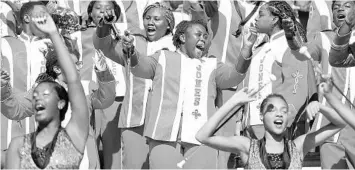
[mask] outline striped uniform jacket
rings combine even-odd
[[[4,2],[1,1],[0,4],[0,10],[1,8],[0,15],[0,36],[2,37],[7,36],[11,36],[16,37],[16,23],[17,25],[15,14],[10,6]]]
[[[122,44],[112,39],[112,37],[108,36],[104,38],[98,38],[95,33],[94,38],[94,45],[96,49],[101,49],[106,56],[124,67],[123,71],[125,76],[126,88],[125,99],[124,97],[123,105],[120,112],[119,123],[118,127],[124,128],[135,127],[143,125],[146,113],[146,106],[148,98],[148,94],[151,86],[151,81],[137,77],[132,74],[128,65],[128,61],[124,56],[122,49]],[[134,42],[136,47],[143,56],[152,55],[157,51],[164,48],[174,50],[175,48],[172,43],[172,36],[168,35],[155,42],[147,42],[143,37],[139,36],[136,37]]]
[[[179,132],[181,136],[181,141],[192,143],[199,144],[195,139],[195,134],[208,119],[216,110],[215,102],[217,94],[217,89],[224,89],[232,87],[238,84],[243,80],[244,76],[236,71],[234,66],[217,62],[217,58],[212,56],[201,59],[191,59],[180,52],[175,52],[162,50],[149,57],[141,56],[139,52],[135,53],[139,56],[139,61],[137,65],[131,69],[132,73],[136,76],[152,80],[152,90],[149,97],[147,109],[147,114],[144,135],[155,140],[168,141],[177,141]]]
[[[243,83],[244,84],[238,88],[244,87],[242,86],[249,87],[259,88],[264,84],[270,82],[270,74],[276,76],[276,81],[273,81],[267,85],[257,94],[258,99],[248,104],[248,109],[244,110],[248,113],[249,118],[247,118],[247,125],[258,125],[263,124],[260,119],[260,113],[259,109],[262,101],[266,96],[272,93],[278,93],[284,96],[289,105],[289,109],[291,113],[288,122],[290,126],[295,117],[298,112],[302,111],[302,108],[306,106],[308,97],[316,92],[311,90],[307,87],[315,85],[315,80],[309,79],[313,73],[309,71],[309,65],[308,61],[298,59],[291,51],[287,43],[284,31],[282,30],[270,37],[270,41],[264,44],[255,50],[249,69]]]
[[[85,93],[89,95],[89,85],[92,81],[96,81],[96,78],[93,67],[94,67],[93,58],[96,54],[93,43],[92,37],[95,32],[95,28],[91,27],[84,31],[76,32],[71,35],[73,38],[77,38],[77,43],[83,64],[81,71],[82,85],[83,83]],[[143,26],[140,15],[141,16],[146,3],[138,3],[135,1],[129,1],[115,0],[120,7],[122,12],[119,21],[116,25],[121,31],[126,29],[135,30],[142,30]],[[91,1],[77,0],[57,0],[58,4],[63,7],[71,9],[81,16],[84,24],[88,18],[87,9],[90,2]],[[111,70],[116,80],[116,96],[124,96],[125,92],[125,85],[122,71],[122,67],[118,64],[109,59],[106,60],[108,66]]]
[[[309,46],[309,50],[313,58],[320,63],[324,75],[325,74],[331,74],[334,82],[339,88],[343,94],[345,94],[354,104],[355,94],[355,81],[353,78],[355,75],[355,68],[334,67],[330,66],[329,61],[328,63],[329,57],[329,52],[331,48],[331,44],[332,40],[335,36],[335,31],[329,31],[327,32],[322,32],[317,35],[313,40]],[[350,139],[355,140],[355,135],[354,130],[348,126],[328,140],[330,142],[336,142],[340,139],[344,144],[344,139]],[[324,126],[328,124],[329,122],[322,114],[318,114],[312,127],[312,130],[317,130]],[[350,102],[349,104],[344,97],[335,89],[333,89],[333,93],[346,105],[351,108]],[[324,104],[328,105],[325,98],[319,100]],[[351,54],[349,57],[353,57]]]
[[[19,39],[12,37],[6,37],[1,39],[1,44],[2,64],[2,68],[10,73],[11,81],[10,85],[14,88],[15,93],[21,94],[31,89],[36,79],[39,74],[45,71],[45,60],[44,53],[47,48],[45,42],[48,43],[48,40],[39,40],[35,38],[31,38],[24,33],[19,36]],[[35,127],[34,118],[27,118],[22,121],[21,115],[16,115],[9,118],[17,121],[10,120],[4,117],[2,117],[1,122],[2,131],[1,135],[2,143],[2,149],[6,149],[12,138],[18,136],[33,132]],[[2,115],[10,113],[3,112],[4,107],[2,107]],[[27,103],[28,101],[26,97],[22,100]],[[25,113],[19,113],[22,114],[27,114]],[[31,98],[33,96],[28,96]]]
[[[332,11],[331,7],[332,1],[324,0],[312,0],[310,9],[309,13],[309,17],[307,25],[307,34],[311,36],[320,32],[320,31],[327,30],[333,30],[331,29],[336,27],[333,25],[332,16]]]

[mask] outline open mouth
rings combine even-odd
[[[151,35],[155,34],[156,30],[155,28],[149,27],[148,26],[147,31],[148,35]]]
[[[201,44],[197,44],[196,47],[198,49],[201,51],[204,51],[205,50],[205,46],[204,43],[199,43]]]
[[[279,120],[275,120],[274,123],[276,126],[277,127],[281,127],[283,124],[283,120],[277,119]]]
[[[346,16],[343,14],[338,14],[337,17],[338,20],[344,20]]]
[[[45,110],[45,106],[41,104],[36,104],[35,109],[38,113],[39,112]]]

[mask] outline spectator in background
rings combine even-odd
[[[329,63],[330,56],[329,52],[331,48],[332,41],[336,36],[337,29],[332,30],[325,30],[313,35],[315,37],[310,39],[307,45],[311,59],[304,56],[304,60],[311,60],[316,71],[318,85],[321,81],[320,74],[331,74],[333,83],[338,87],[340,91],[334,90],[330,93],[344,104],[347,108],[352,108],[352,103],[354,103],[353,93],[355,85],[351,78],[355,76],[355,72],[349,68],[343,68],[331,67],[332,63]],[[321,161],[321,165],[323,169],[343,169],[354,168],[353,162],[355,161],[354,153],[355,149],[353,142],[355,139],[355,131],[350,126],[346,126],[345,128],[321,145],[320,149]],[[349,8],[354,2],[340,1],[333,1],[332,10],[334,26],[339,27],[347,23],[346,22],[343,17],[348,17],[351,13],[351,8]],[[312,131],[317,130],[329,123],[327,119],[318,113],[312,127]],[[318,105],[318,101],[311,101],[306,109],[308,113],[313,111],[314,105]],[[318,100],[324,104],[329,104],[325,97],[320,95]],[[344,94],[350,99],[350,103],[348,102],[342,94]],[[347,58],[352,58],[352,54],[348,56]],[[330,158],[329,155],[333,155]]]
[[[153,80],[151,99],[148,104],[148,118],[145,124],[145,128],[144,135],[148,138],[150,168],[177,168],[177,163],[190,154],[198,147],[201,147],[198,152],[194,156],[183,168],[218,168],[218,151],[201,145],[194,139],[194,135],[202,125],[211,115],[216,108],[217,89],[225,89],[236,85],[243,80],[244,74],[247,70],[250,62],[251,48],[256,39],[254,34],[248,43],[244,46],[243,53],[239,56],[239,60],[243,60],[236,64],[224,64],[218,61],[217,57],[208,54],[208,29],[206,23],[199,21],[182,21],[177,27],[176,32],[173,37],[173,42],[178,50],[174,52],[162,49],[151,56],[144,56],[137,48],[132,46],[133,37],[129,34],[125,36],[123,41],[124,51],[131,51],[131,65],[132,73],[137,76]],[[196,74],[191,74],[191,72],[196,72]]]
[[[315,80],[311,78],[314,73],[309,70],[310,67],[308,61],[302,60],[292,53],[291,49],[294,48],[291,42],[306,42],[307,40],[305,32],[300,23],[298,23],[291,7],[286,1],[270,1],[263,5],[259,11],[259,16],[255,19],[256,23],[255,26],[259,33],[263,33],[267,34],[269,38],[268,42],[259,45],[254,52],[253,57],[248,74],[247,74],[242,86],[252,87],[256,85],[260,87],[264,83],[270,81],[270,77],[276,76],[276,81],[274,81],[269,85],[268,85],[257,94],[258,99],[248,104],[245,113],[248,117],[245,121],[249,125],[246,129],[250,136],[260,140],[264,134],[264,127],[257,114],[261,103],[266,96],[272,93],[278,93],[284,96],[289,106],[290,113],[288,116],[289,138],[292,139],[295,127],[299,124],[299,119],[304,110],[302,109],[307,105],[307,101],[315,94],[316,90],[309,88],[315,86]],[[296,37],[293,33],[288,30],[284,29],[283,22],[286,18],[293,21],[300,32],[300,36]]]
[[[355,32],[353,31],[355,24],[355,2],[353,1],[344,1],[347,2],[343,5],[337,5],[336,8],[339,12],[337,17],[342,20],[344,20],[343,24],[339,26],[339,27],[336,31],[336,35],[333,40],[332,47],[330,51],[329,61],[332,66],[337,67],[354,67],[355,65],[355,60],[354,56],[355,52]],[[333,3],[334,7],[335,3]]]
[[[148,99],[148,94],[151,89],[151,81],[134,76],[131,72],[130,61],[125,58],[123,48],[121,43],[109,36],[110,30],[110,23],[106,23],[98,27],[94,36],[94,42],[95,48],[102,50],[105,55],[114,61],[125,67],[124,74],[125,72],[126,92],[120,114],[118,126],[120,128],[121,134],[122,153],[124,158],[122,164],[124,168],[132,169],[148,168],[147,164],[148,148],[145,137],[143,137],[143,132],[146,115],[146,106]],[[135,44],[140,53],[144,55],[152,55],[157,51],[163,49],[176,50],[172,42],[172,34],[175,24],[174,17],[171,10],[159,3],[155,3],[146,7],[143,13],[143,18],[144,32],[140,34],[135,34]],[[92,17],[95,23],[99,25],[98,21],[104,17],[112,16],[117,17],[112,10],[105,13],[92,12]]]
[[[21,26],[18,19],[20,9],[19,5],[14,4],[13,2],[7,1],[1,1],[0,4],[1,11],[0,14],[0,35],[1,37],[8,36],[17,37],[18,33],[19,35],[21,31]]]

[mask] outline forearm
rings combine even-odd
[[[132,66],[131,70],[132,74],[138,77],[144,78],[147,79],[153,79],[155,75],[155,71],[158,64],[158,63],[155,58],[148,56],[138,56],[138,54],[136,51],[131,57],[131,66]]]
[[[100,38],[106,37],[106,36],[110,35],[110,25],[104,25],[100,27],[97,27],[96,30],[96,35]]]
[[[321,104],[320,107],[320,112],[333,124],[341,128],[345,127],[346,124],[342,117],[338,114],[337,114],[335,110],[331,108]]]
[[[341,101],[334,96],[334,94],[328,93],[330,94],[326,94],[325,97],[326,98],[328,103],[334,108],[337,113],[342,119],[344,121],[350,125],[351,127],[355,129],[355,115],[354,111],[353,111],[342,103]]]
[[[106,57],[117,63],[121,65],[124,65],[125,63],[123,55],[124,55],[122,49],[123,49],[120,43],[112,38],[110,35],[107,35],[103,37],[99,37],[98,34],[94,34],[93,37],[93,42],[95,49],[101,50]]]
[[[335,67],[342,67],[350,65],[350,63],[355,63],[354,57],[350,56],[351,52],[351,50],[349,46],[349,42],[351,37],[351,31],[346,34],[341,35],[340,30],[342,29],[338,29],[336,32],[336,36],[335,36],[331,45],[331,49],[329,53],[329,64]]]
[[[216,70],[216,78],[215,76],[217,87],[222,90],[237,86],[238,85],[244,80],[246,74],[240,73],[236,67],[236,65],[234,65],[226,63],[220,63],[217,65],[219,65],[217,69]]]
[[[80,80],[79,75],[67,49],[63,41],[58,32],[54,32],[56,33],[51,33],[50,36],[51,41],[53,42],[54,48],[58,57],[58,62],[63,72],[67,79],[67,83],[69,84],[74,83],[80,83]]]
[[[248,47],[243,47],[241,50],[240,54],[238,58],[238,61],[235,67],[238,72],[243,74],[247,72],[251,62],[252,50],[252,46],[246,46]]]
[[[6,117],[11,120],[21,120],[27,117],[29,117],[33,115],[31,99],[29,96],[32,96],[32,90],[31,90],[24,95],[15,96],[12,92],[11,88],[10,86],[6,86],[1,88],[1,113]]]
[[[213,133],[224,118],[231,112],[233,108],[239,105],[240,104],[236,101],[228,100],[217,112],[213,114],[213,115],[202,127],[198,132],[196,135],[196,139],[202,143],[206,143],[205,141],[207,140],[214,135]]]
[[[91,102],[94,110],[95,109],[105,109],[112,105],[116,96],[116,92],[115,87],[116,83],[114,77],[110,71],[110,70],[106,69],[108,70],[100,72],[96,71],[97,76],[98,84],[99,85],[98,90],[94,91],[91,96]]]

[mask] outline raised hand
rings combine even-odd
[[[308,122],[314,119],[315,116],[318,112],[319,114],[320,108],[320,103],[317,101],[312,101],[312,102],[308,104],[306,108],[307,116],[307,120]]]
[[[318,92],[322,94],[327,94],[332,92],[333,85],[332,83],[332,79],[330,75],[321,75],[321,81],[322,81],[318,87]]]
[[[246,47],[252,47],[256,41],[257,39],[257,31],[253,23],[252,22],[249,28],[250,29],[244,29],[243,34],[243,46]]]
[[[256,90],[252,88],[253,89],[247,89],[249,88],[245,87],[243,88],[234,94],[230,100],[236,103],[237,104],[242,104],[247,103],[253,101],[257,99],[256,94],[257,94],[257,90]]]
[[[296,30],[295,29],[295,24],[293,20],[289,17],[285,18],[283,18],[282,21],[282,26],[285,32],[286,36],[291,37],[293,37]]]
[[[33,17],[32,16],[32,20],[38,29],[43,32],[47,34],[51,34],[56,33],[58,32],[57,28],[52,18],[49,14],[50,13],[42,12],[40,13],[35,13]]]
[[[10,74],[6,71],[1,69],[1,87],[5,86],[9,83],[10,79]]]
[[[122,35],[122,39],[123,51],[127,53],[128,53],[128,52],[134,45],[133,46],[134,38],[128,30],[125,30],[124,35],[123,37]]]
[[[105,71],[107,68],[106,57],[101,50],[96,50],[95,48],[96,54],[95,56],[94,54],[93,60],[95,64],[95,66],[97,69],[97,70],[101,71]]]
[[[114,9],[110,9],[112,10],[107,10],[104,12],[104,16],[103,21],[105,24],[112,24],[117,21],[117,15],[116,17]]]

